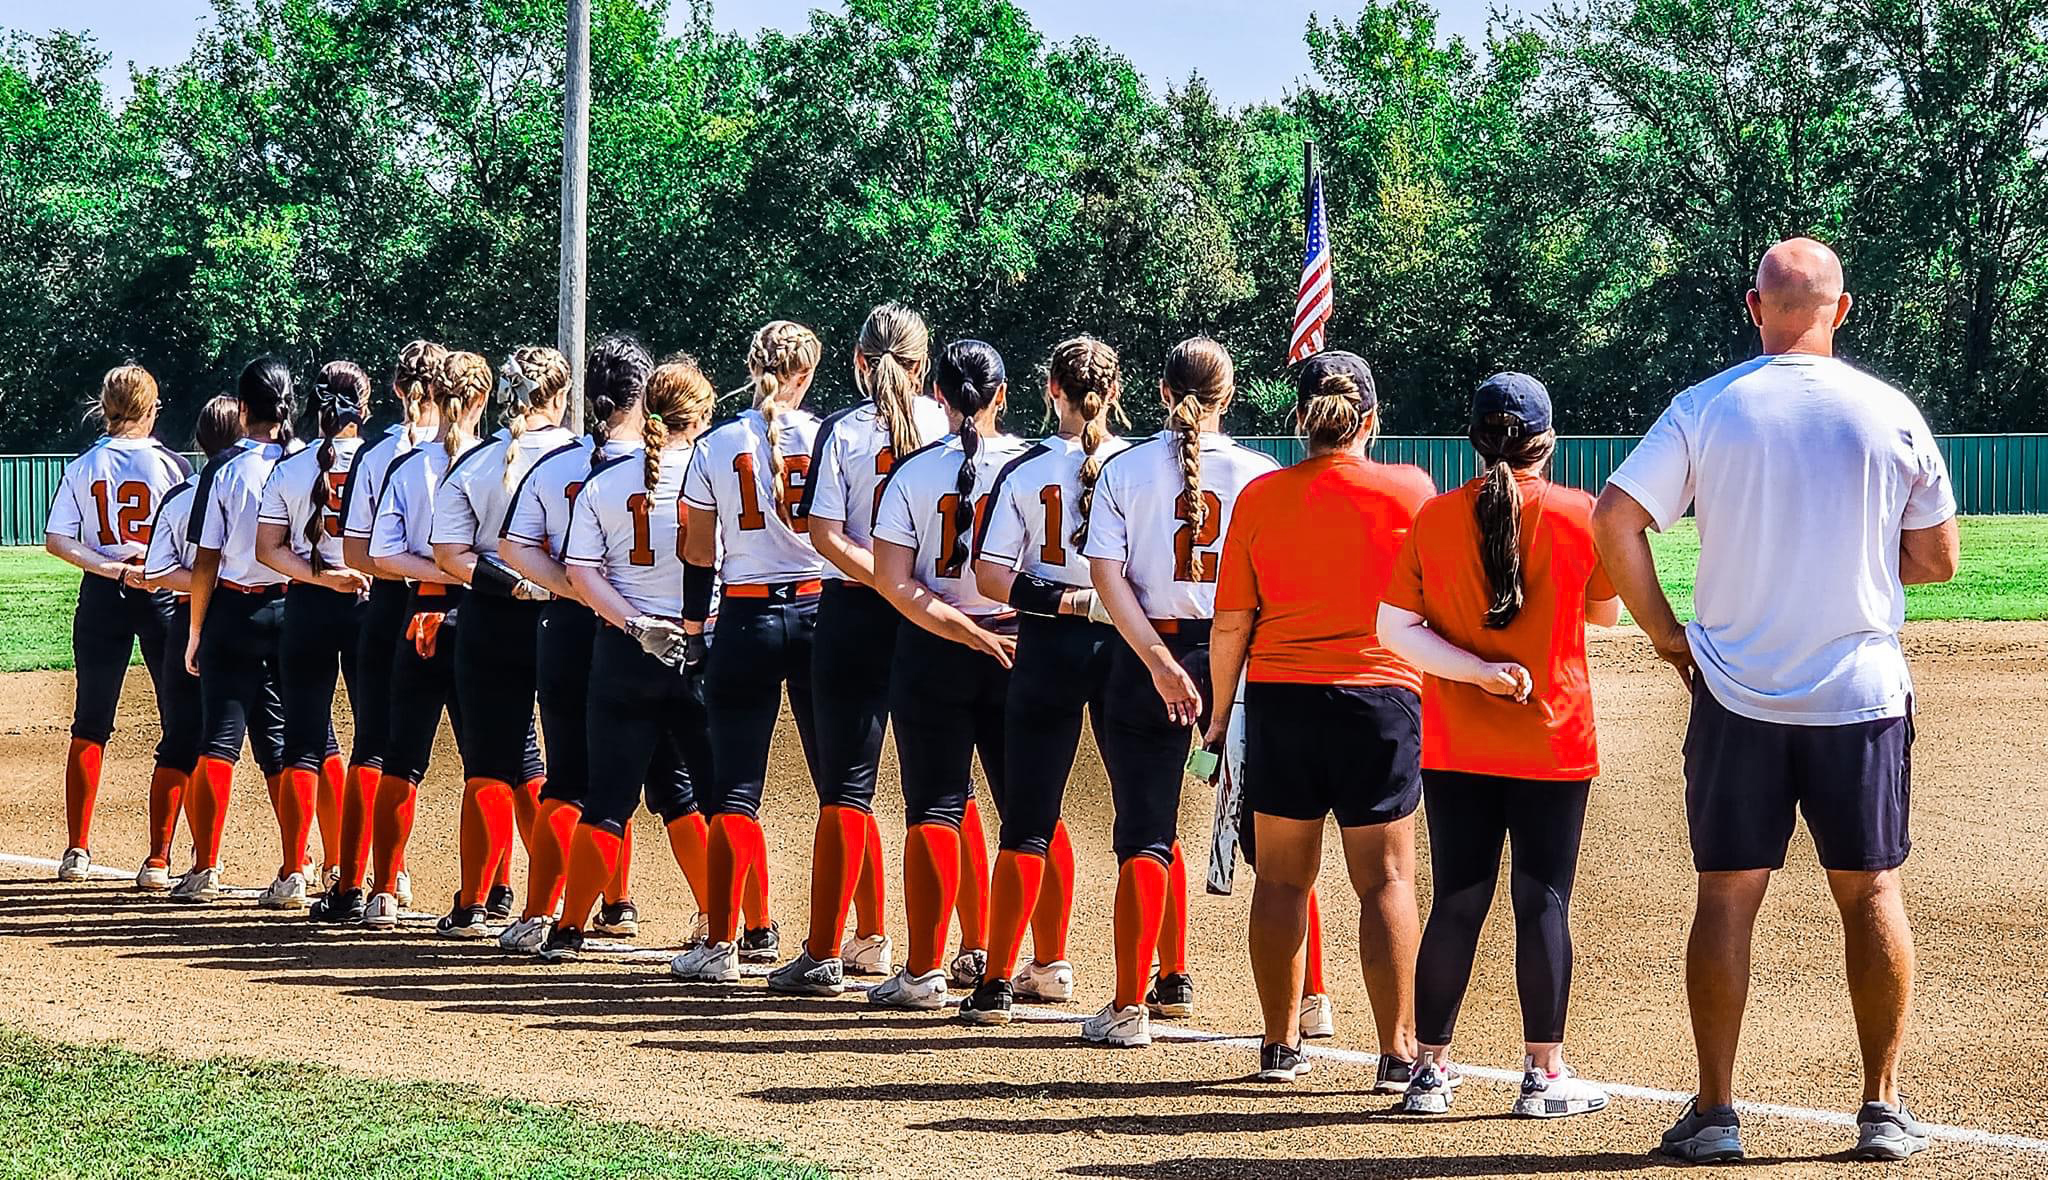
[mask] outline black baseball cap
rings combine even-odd
[[[1523,373],[1510,371],[1495,374],[1484,381],[1473,394],[1472,419],[1475,428],[1501,416],[1514,419],[1527,434],[1539,434],[1552,429],[1553,415],[1551,399],[1544,385],[1534,377]]]
[[[1359,396],[1360,413],[1373,410],[1377,402],[1375,381],[1369,366],[1364,358],[1350,351],[1330,350],[1315,354],[1303,362],[1297,371],[1295,380],[1299,400],[1304,403],[1318,395],[1325,378],[1340,375],[1349,377]]]

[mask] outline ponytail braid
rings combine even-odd
[[[952,516],[954,545],[941,564],[951,570],[965,567],[975,523],[975,461],[981,442],[977,417],[992,404],[1007,382],[1005,366],[999,353],[990,344],[972,339],[956,341],[946,347],[935,370],[936,383],[943,398],[962,419],[958,434],[963,455],[954,486],[956,501]]]
[[[762,415],[766,426],[773,501],[779,512],[787,506],[786,458],[781,453],[780,397],[785,383],[815,370],[821,356],[821,344],[814,331],[793,321],[778,320],[761,327],[754,336],[747,359],[753,390],[753,405]]]
[[[1096,453],[1109,435],[1107,417],[1120,411],[1119,395],[1121,386],[1120,360],[1114,349],[1100,340],[1084,335],[1065,340],[1055,347],[1047,367],[1048,395],[1055,387],[1085,422],[1079,440],[1085,458],[1079,472],[1081,495],[1075,509],[1077,520],[1068,540],[1077,551],[1086,544],[1092,501],[1104,460]]]
[[[589,473],[593,475],[603,461],[603,448],[609,420],[640,402],[654,365],[652,356],[637,339],[626,333],[615,333],[602,338],[591,351],[585,370],[584,393],[592,442]]]
[[[429,399],[436,376],[448,350],[440,344],[424,340],[413,340],[402,349],[394,366],[392,377],[393,389],[399,400],[403,418],[405,445],[409,448],[418,442],[417,423],[420,406]]]
[[[321,552],[321,543],[325,536],[325,518],[330,499],[329,477],[335,457],[335,436],[350,424],[360,425],[367,417],[370,389],[368,375],[353,362],[337,361],[325,365],[315,383],[315,407],[320,435],[316,475],[308,497],[308,519],[301,536],[310,549],[310,563],[315,573],[322,572],[325,564]]]
[[[446,455],[451,462],[475,439],[461,422],[466,410],[481,403],[490,396],[493,388],[493,373],[488,361],[480,355],[470,352],[449,352],[444,358],[432,386],[435,400],[444,416],[442,444]]]
[[[503,417],[508,433],[509,444],[505,450],[501,481],[503,490],[512,490],[523,471],[515,462],[518,442],[527,428],[525,419],[565,393],[571,375],[567,359],[552,347],[528,346],[515,350],[498,370],[497,399],[505,405]]]
[[[1172,399],[1167,423],[1175,433],[1184,485],[1184,518],[1197,532],[1206,524],[1208,508],[1200,488],[1202,419],[1226,407],[1234,393],[1234,366],[1225,348],[1209,337],[1194,337],[1180,343],[1169,353],[1164,370],[1164,384]]]
[[[715,407],[717,394],[694,358],[685,353],[677,353],[664,360],[647,379],[644,396],[646,413],[643,437],[646,447],[643,471],[645,490],[652,492],[659,480],[662,452],[677,431],[687,433],[709,422]]]

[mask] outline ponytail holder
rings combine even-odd
[[[650,422],[656,424],[665,424],[662,415],[657,412],[648,411],[645,418]]]
[[[508,356],[498,373],[498,380],[495,392],[495,400],[502,404],[508,404],[516,399],[524,403],[539,386],[538,382],[527,375],[515,357]]]

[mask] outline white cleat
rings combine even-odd
[[[891,975],[894,969],[893,944],[887,935],[879,934],[852,937],[843,942],[840,952],[844,975],[852,976],[880,977]]]
[[[153,866],[146,864],[138,871],[135,881],[135,889],[147,892],[163,892],[170,889],[172,883],[167,866]]]
[[[948,996],[947,974],[939,969],[920,975],[913,975],[905,968],[868,991],[869,1002],[875,1006],[911,1010],[936,1010],[944,1007]]]
[[[1082,1024],[1081,1035],[1088,1042],[1119,1047],[1139,1047],[1151,1044],[1148,1011],[1140,1004],[1118,1009],[1113,1001]]]
[[[1073,966],[1068,960],[1059,960],[1048,964],[1040,964],[1035,961],[1027,962],[1012,979],[1014,998],[1019,1001],[1070,1002],[1075,990]]]
[[[537,954],[546,941],[553,923],[552,918],[541,916],[530,918],[520,918],[504,930],[497,939],[500,947],[507,951],[517,953]]]
[[[260,908],[271,910],[304,910],[308,904],[306,878],[302,873],[293,873],[277,879],[259,895],[257,903]]]
[[[365,909],[362,924],[367,928],[385,930],[394,929],[398,923],[401,907],[396,894],[388,892],[382,892],[372,895]]]
[[[1298,1025],[1301,1036],[1305,1039],[1326,1039],[1334,1037],[1334,1008],[1330,997],[1325,994],[1313,994],[1302,997],[1299,1010]]]
[[[393,894],[400,910],[410,910],[414,903],[414,896],[412,882],[408,872],[404,870],[399,870],[395,873]]]
[[[219,881],[220,873],[218,867],[201,869],[196,867],[191,870],[171,889],[169,896],[177,901],[195,904],[206,904],[218,899],[222,892]]]
[[[737,944],[732,941],[706,944],[686,951],[676,956],[670,963],[671,974],[679,980],[697,983],[738,983],[741,977]]]
[[[1559,1118],[1601,1111],[1610,1101],[1605,1091],[1576,1075],[1568,1065],[1554,1075],[1536,1067],[1532,1059],[1525,1057],[1523,1082],[1511,1112],[1516,1116],[1534,1118]]]
[[[92,863],[90,853],[84,848],[71,848],[64,853],[56,872],[57,880],[67,882],[82,882],[89,878]]]
[[[950,984],[961,989],[970,991],[981,983],[987,969],[988,955],[986,949],[971,949],[961,948],[951,961],[948,972]]]

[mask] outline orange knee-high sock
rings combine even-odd
[[[949,825],[937,823],[914,824],[906,834],[904,858],[905,903],[908,932],[908,956],[906,965],[913,975],[922,975],[937,969],[944,953],[946,936],[960,888],[961,834]]]
[[[1166,898],[1168,873],[1167,864],[1144,853],[1125,860],[1120,867],[1114,906],[1114,930],[1116,981],[1114,1004],[1120,1009],[1144,1003]]]
[[[329,756],[324,761],[316,795],[315,808],[322,851],[321,869],[325,870],[339,865],[341,861],[341,844],[340,833],[341,797],[346,789],[347,771],[340,756]]]
[[[514,817],[511,786],[501,780],[482,777],[466,779],[460,813],[459,832],[460,873],[460,905],[483,905],[488,890],[495,881],[500,861],[509,858],[514,832]]]
[[[603,890],[603,895],[608,902],[615,903],[631,899],[631,871],[633,859],[633,823],[629,820],[622,825],[620,852],[615,873]]]
[[[821,960],[838,957],[847,915],[863,868],[868,816],[856,808],[837,805],[821,806],[814,835],[809,920],[806,949],[815,958]]]
[[[416,806],[417,788],[411,781],[386,774],[380,777],[374,802],[373,835],[373,892],[391,892],[395,887],[396,872],[403,866],[404,850],[412,828]]]
[[[91,818],[102,770],[104,751],[103,743],[73,737],[70,742],[65,761],[65,787],[68,848],[88,848]]]
[[[545,784],[545,778],[531,779],[516,786],[513,792],[514,819],[522,847],[526,849],[530,858],[535,825],[539,808],[539,792]]]
[[[767,865],[764,830],[757,819],[748,820],[752,839],[748,847],[748,859],[743,869],[744,876],[741,894],[740,909],[746,929],[762,929],[770,926]]]
[[[150,849],[146,864],[152,867],[168,867],[178,819],[187,782],[187,774],[161,765],[154,770],[149,789],[148,816]]]
[[[961,929],[961,945],[963,949],[986,949],[989,912],[989,890],[990,868],[987,846],[976,801],[971,795],[966,802],[959,831],[960,881],[956,906]]]
[[[215,757],[203,757],[199,760],[195,780],[187,788],[188,818],[194,844],[195,866],[202,869],[218,867],[221,842],[234,773],[234,763]]]
[[[765,836],[757,819],[739,814],[720,814],[710,822],[707,854],[708,882],[711,895],[708,913],[713,942],[735,942],[739,931],[743,890],[752,885],[757,874],[763,913],[757,919],[754,913],[746,912],[749,926],[765,925],[766,873]]]
[[[1009,979],[1014,972],[1025,929],[1039,898],[1046,858],[1033,853],[1003,848],[999,853],[992,873],[991,938],[986,980]]]
[[[530,860],[526,899],[522,917],[533,918],[552,916],[565,888],[573,830],[580,820],[581,808],[577,804],[555,799],[540,801],[529,849]]]
[[[854,893],[855,933],[863,937],[878,935],[884,931],[887,874],[878,822],[871,812],[866,814],[863,839],[864,847]]]
[[[577,823],[571,838],[564,912],[561,919],[562,926],[580,929],[586,927],[603,887],[616,874],[622,841],[619,835],[590,824]]]
[[[1066,825],[1061,821],[1056,824],[1045,861],[1045,868],[1031,920],[1034,961],[1044,964],[1065,960],[1067,952],[1067,940],[1071,917],[1075,870],[1073,849]]]
[[[707,913],[709,892],[707,856],[708,824],[702,814],[693,811],[666,824],[666,831],[673,858],[684,875],[694,897],[698,912]]]
[[[318,772],[293,767],[280,774],[276,798],[281,850],[279,878],[300,872],[305,864],[310,835],[317,809]]]
[[[342,876],[341,884],[344,889],[359,889],[363,887],[368,865],[371,831],[371,818],[381,771],[375,767],[359,766],[351,768],[347,790],[342,797],[340,833]]]
[[[1173,843],[1165,891],[1165,896],[1157,945],[1160,974],[1165,975],[1187,973],[1187,890],[1186,863],[1180,842]]]
[[[1304,980],[1303,995],[1316,995],[1325,993],[1324,976],[1324,953],[1322,923],[1317,892],[1311,887],[1308,898]]]

